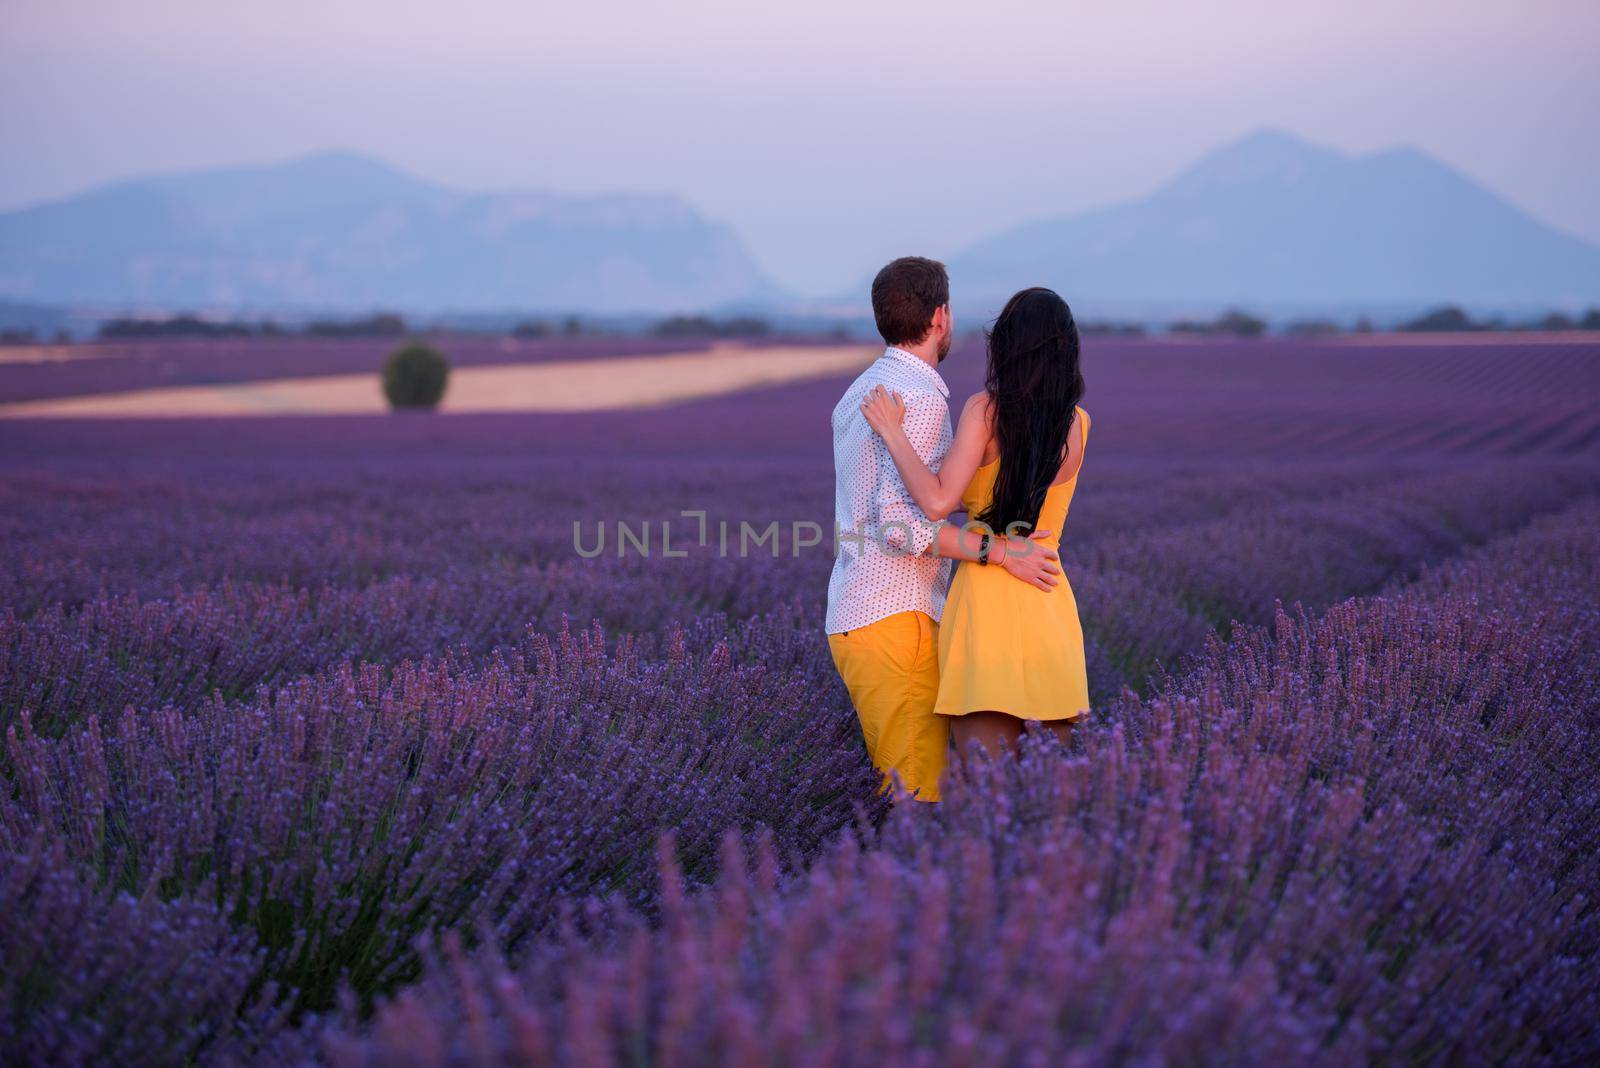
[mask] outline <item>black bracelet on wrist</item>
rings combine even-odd
[[[980,548],[977,560],[980,566],[987,566],[991,543],[991,535],[986,532],[981,534]]]

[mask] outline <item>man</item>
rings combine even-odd
[[[953,336],[948,277],[943,263],[906,256],[883,267],[873,282],[871,296],[876,325],[887,347],[885,353],[850,385],[832,413],[836,486],[836,558],[829,585],[826,627],[832,655],[857,711],[870,759],[890,787],[894,777],[918,800],[937,801],[948,744],[948,723],[932,711],[938,691],[937,628],[943,608],[951,558],[975,560],[989,548],[981,533],[930,521],[916,506],[881,439],[867,423],[860,406],[868,391],[880,385],[901,395],[906,405],[904,428],[918,455],[936,471],[952,441],[947,386],[936,368],[947,357]],[[1003,567],[1025,581],[1057,559],[1053,551],[1014,537],[1006,540]]]

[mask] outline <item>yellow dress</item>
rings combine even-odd
[[[1016,579],[999,566],[962,562],[957,567],[939,627],[938,650],[940,681],[935,712],[953,716],[986,710],[1003,712],[1027,720],[1064,720],[1084,715],[1089,706],[1083,636],[1074,594],[1064,576],[1048,593]],[[1081,408],[1076,409],[1082,438],[1078,470],[1072,478],[1048,489],[1037,527],[1052,532],[1045,541],[1057,548],[1082,466],[1083,449],[1091,423]],[[978,468],[962,499],[969,516],[977,516],[991,501],[999,459]]]

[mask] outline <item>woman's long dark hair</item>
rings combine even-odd
[[[1026,524],[1025,532],[1036,527],[1044,499],[1063,462],[1076,407],[1086,390],[1080,367],[1079,332],[1067,303],[1052,290],[1036,287],[1020,291],[1009,300],[988,333],[988,364],[986,390],[994,407],[993,424],[999,452],[999,469],[990,506],[976,518],[998,533],[1012,524]]]

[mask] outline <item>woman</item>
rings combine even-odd
[[[898,396],[877,387],[862,404],[864,416],[885,441],[908,491],[930,519],[942,520],[959,507],[992,532],[1037,530],[1045,543],[1055,548],[1075,490],[1091,420],[1077,405],[1084,393],[1078,332],[1068,305],[1052,290],[1031,287],[1010,299],[989,332],[986,389],[966,401],[951,448],[937,473],[921,461],[900,425],[905,409]],[[991,752],[1018,745],[1024,722],[1040,722],[1067,740],[1073,720],[1088,712],[1088,694],[1082,634],[1075,598],[1065,578],[1045,590],[1017,581],[999,569],[962,562],[954,575],[938,637],[940,680],[935,712],[949,716],[958,752],[964,755],[974,743]]]

